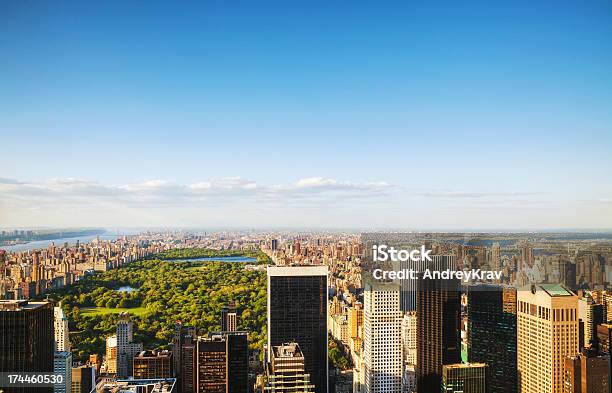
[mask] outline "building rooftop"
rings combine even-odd
[[[135,357],[140,358],[163,358],[167,357],[168,359],[171,355],[171,352],[167,351],[168,350],[161,351],[157,351],[145,350],[147,351],[142,351]]]
[[[302,265],[298,266],[267,266],[267,272],[268,276],[327,276],[328,272],[328,267],[325,265]]]
[[[569,290],[562,285],[560,284],[538,284],[539,287],[548,293],[551,297],[564,296],[574,296],[574,294]]]
[[[172,378],[167,379],[145,379],[119,380],[105,383],[102,389],[102,392],[107,393],[138,393],[142,392],[155,393],[170,393],[174,392],[174,387],[176,379]]]
[[[453,369],[472,368],[476,368],[487,367],[487,364],[483,363],[458,363],[454,364],[444,365],[443,367],[447,369]]]
[[[287,343],[277,346],[273,346],[274,358],[287,358],[304,357],[298,344],[294,342],[291,343]]]
[[[43,301],[42,302],[38,302],[23,300],[0,300],[0,311],[12,311],[33,310],[51,303]]]

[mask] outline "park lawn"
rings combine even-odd
[[[139,316],[144,315],[147,311],[145,307],[123,308],[118,308],[96,307],[88,307],[86,308],[81,308],[80,313],[84,316],[91,316],[118,313],[126,312],[133,316]]]

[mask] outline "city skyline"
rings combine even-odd
[[[612,214],[612,184],[606,180],[612,167],[611,75],[612,57],[610,4],[603,2],[494,5],[478,1],[459,5],[398,4],[356,5],[328,4],[184,4],[180,6],[149,3],[147,7],[110,2],[103,4],[1,4],[0,13],[0,50],[8,55],[0,65],[0,130],[3,149],[0,158],[0,219],[5,226],[247,226],[493,228],[609,228]]]

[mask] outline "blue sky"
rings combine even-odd
[[[216,2],[175,4],[168,2],[108,2],[101,4],[70,2],[14,2],[0,4],[0,226],[66,225],[280,225],[429,227],[446,228],[529,228],[612,227],[612,4],[608,2],[436,2]]]

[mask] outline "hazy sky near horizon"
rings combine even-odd
[[[469,2],[220,2],[35,2],[5,1],[0,6],[0,226],[276,226],[446,228],[611,228],[612,218],[612,5],[609,1]]]

